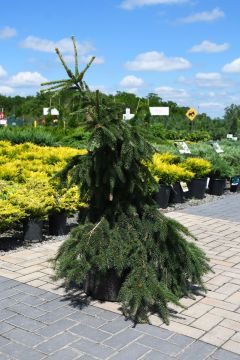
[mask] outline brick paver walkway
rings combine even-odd
[[[126,360],[143,359],[178,359],[201,360],[206,359],[231,360],[240,359],[240,193],[222,200],[176,212],[168,213],[169,216],[178,220],[188,227],[199,239],[198,243],[208,254],[215,273],[205,276],[206,284],[209,290],[206,296],[198,296],[195,300],[183,299],[182,303],[188,306],[187,310],[172,308],[178,312],[172,314],[170,326],[166,326],[155,316],[151,316],[151,321],[154,326],[146,325],[139,325],[135,328],[120,315],[118,304],[93,302],[86,306],[79,302],[80,295],[76,294],[71,299],[66,299],[64,290],[51,279],[52,271],[47,260],[55,253],[59,243],[45,244],[39,247],[26,249],[0,257],[0,359],[82,359],[122,359]]]

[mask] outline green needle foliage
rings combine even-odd
[[[79,97],[84,104],[85,124],[91,135],[88,145],[88,154],[74,157],[60,175],[64,185],[69,182],[78,184],[82,201],[86,201],[89,205],[87,217],[72,232],[70,236],[62,245],[59,250],[54,262],[57,278],[64,278],[67,284],[73,282],[81,284],[88,278],[89,274],[103,275],[112,269],[123,279],[118,300],[122,303],[123,314],[137,322],[147,321],[149,312],[157,312],[167,324],[169,315],[168,301],[179,305],[179,299],[183,296],[192,296],[192,284],[198,285],[204,289],[202,276],[210,270],[206,256],[194,243],[189,241],[192,236],[186,228],[177,222],[166,217],[160,213],[150,193],[150,189],[155,191],[158,186],[145,164],[150,161],[155,150],[138,132],[137,129],[122,120],[122,114],[114,103],[110,106],[104,102],[104,97],[100,98],[99,91],[94,97],[83,81],[83,76],[93,60],[91,60],[82,73],[77,70],[77,48],[73,38],[76,62],[75,75],[67,67],[58,50],[56,50],[68,75],[70,80],[53,82],[59,85],[60,91],[69,87],[80,93]],[[53,83],[48,83],[51,90]]]

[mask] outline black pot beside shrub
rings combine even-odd
[[[171,190],[171,186],[163,184],[159,184],[159,189],[157,193],[155,195],[155,200],[159,206],[159,207],[164,209],[168,207],[170,196]]]
[[[219,196],[223,195],[224,192],[226,187],[226,179],[220,179],[210,178],[209,185],[209,194]]]
[[[189,195],[191,198],[202,199],[203,199],[205,195],[207,182],[207,178],[193,178],[188,184],[189,191]]]
[[[23,235],[24,241],[35,242],[39,242],[43,240],[43,221],[38,219],[25,219],[23,222]]]
[[[174,204],[179,203],[183,203],[184,201],[184,196],[182,187],[180,183],[181,182],[178,182],[174,183],[171,189],[169,202]]]
[[[65,212],[59,212],[61,213],[56,213],[50,214],[48,219],[49,221],[49,235],[59,236],[60,235],[65,235],[67,232],[67,216]]]
[[[102,301],[117,301],[119,291],[125,278],[125,276],[120,277],[114,269],[110,269],[104,274],[99,273],[98,271],[89,273],[83,285],[84,291],[87,295]]]

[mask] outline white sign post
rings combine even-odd
[[[123,120],[126,120],[127,121],[132,119],[135,115],[136,114],[131,114],[130,109],[131,108],[126,108],[126,112],[127,113],[123,114]]]
[[[150,112],[151,116],[169,116],[169,107],[149,107]]]

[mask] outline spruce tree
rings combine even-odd
[[[83,284],[90,274],[100,276],[113,269],[121,280],[118,298],[122,305],[123,313],[135,322],[147,322],[149,312],[157,312],[167,324],[169,316],[168,302],[178,304],[181,296],[192,296],[193,284],[205,289],[201,277],[210,270],[206,256],[190,239],[194,238],[185,227],[176,221],[166,217],[159,211],[151,194],[158,186],[150,173],[146,164],[150,161],[155,150],[139,133],[135,127],[122,120],[122,114],[114,103],[110,104],[98,92],[92,93],[83,80],[84,74],[95,58],[92,58],[83,71],[78,72],[77,47],[73,38],[75,57],[75,74],[68,68],[57,48],[56,51],[68,75],[68,79],[42,84],[51,86],[46,90],[73,91],[77,93],[86,128],[91,133],[87,154],[74,157],[60,174],[62,182],[78,184],[82,200],[89,204],[87,215],[71,233],[69,238],[62,244],[54,261],[57,278],[65,278],[66,284],[73,283]]]

